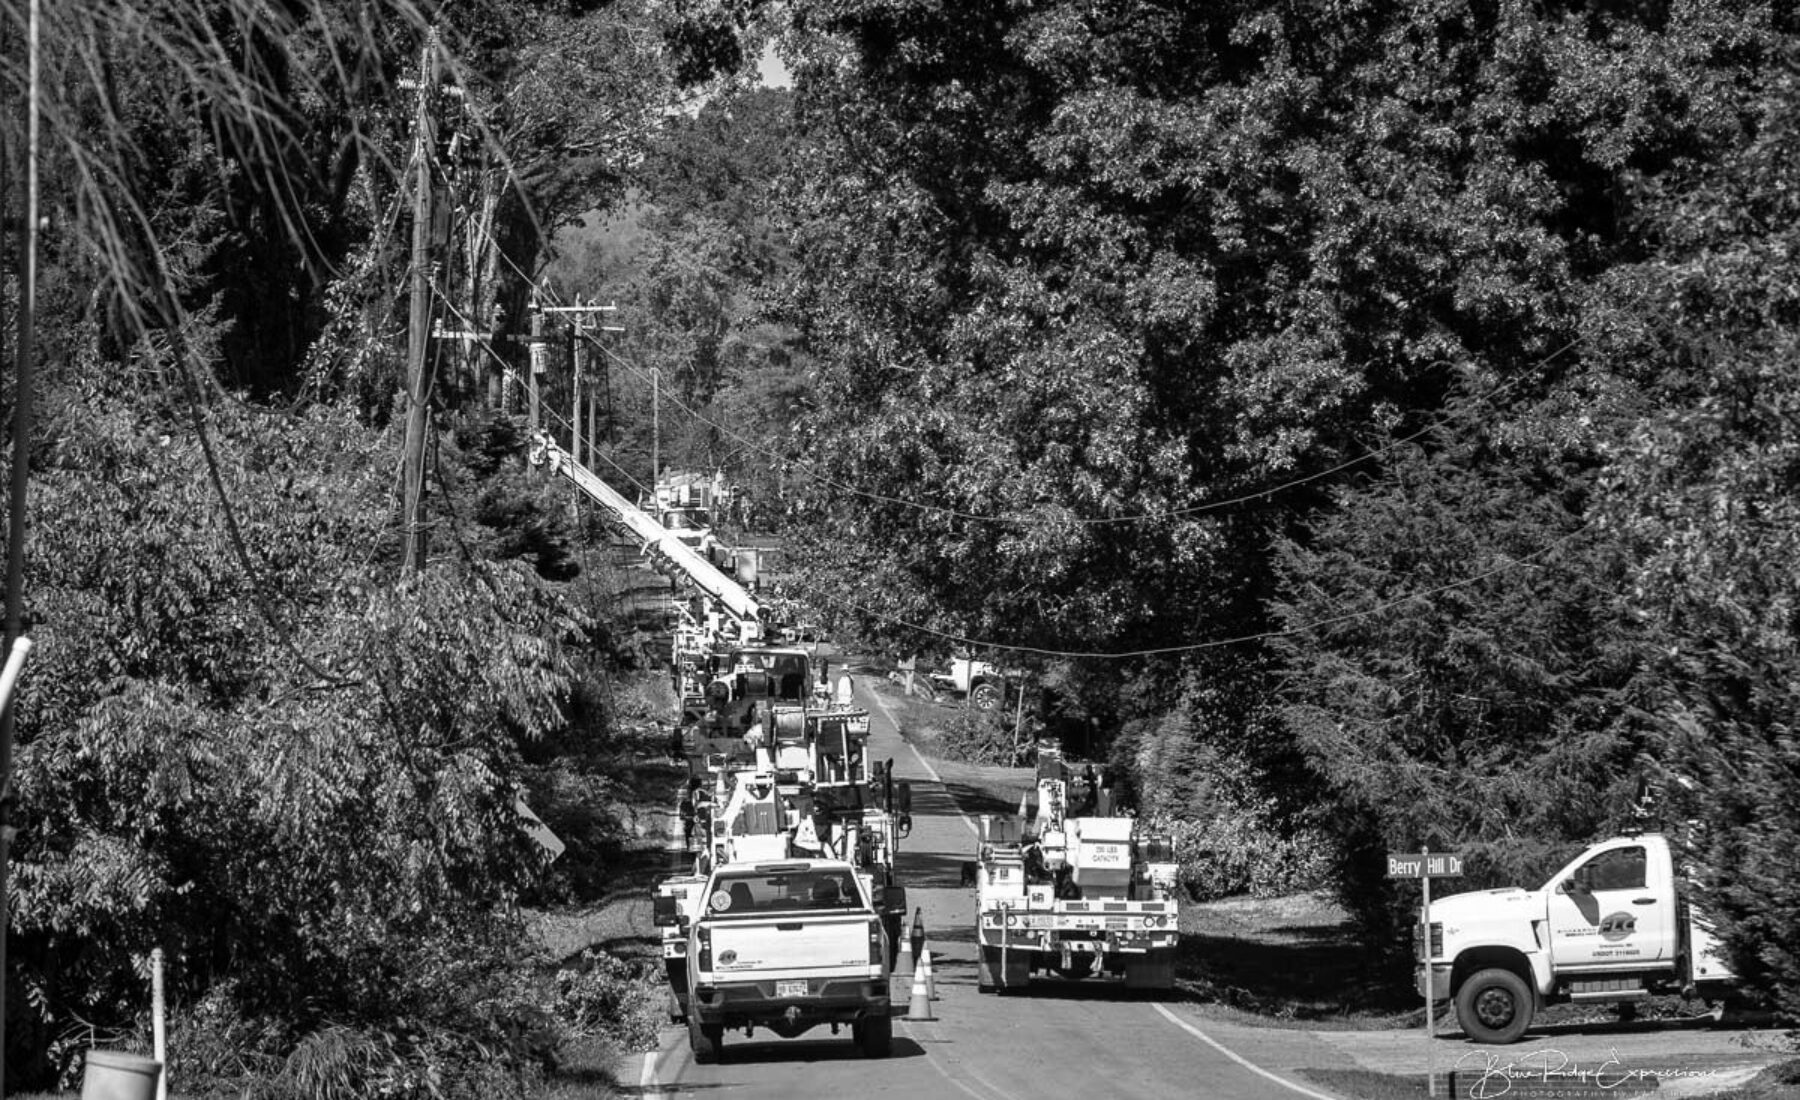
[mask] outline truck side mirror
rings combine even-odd
[[[899,783],[898,796],[899,808],[902,814],[909,815],[912,807],[912,790],[909,782],[904,782]]]
[[[1560,886],[1561,890],[1566,894],[1571,894],[1585,893],[1586,889],[1575,877],[1571,877],[1564,879]]]

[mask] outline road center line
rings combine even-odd
[[[1237,1064],[1277,1084],[1314,1100],[1337,1100],[1337,1098],[1305,1087],[1262,1068],[1230,1050],[1208,1035],[1180,1018],[1161,1004],[1152,1005],[1155,1010],[1177,1026],[1215,1049]]]
[[[908,748],[933,782],[942,787],[942,781],[939,775],[929,762],[912,742],[901,734],[900,725],[893,713],[881,696],[872,686],[865,686],[863,690],[869,695]],[[975,836],[979,837],[979,830],[974,821],[958,807],[958,816]]]

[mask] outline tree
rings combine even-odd
[[[54,1071],[55,1040],[78,1018],[109,1026],[131,1018],[140,999],[134,970],[151,945],[168,951],[177,990],[194,994],[228,981],[243,1012],[303,1032],[320,1022],[388,1019],[431,975],[407,973],[410,953],[490,927],[540,863],[518,822],[520,746],[559,728],[571,670],[562,644],[581,630],[525,568],[442,562],[402,590],[390,585],[385,498],[392,445],[339,411],[276,419],[223,404],[205,420],[237,526],[252,549],[253,576],[241,570],[191,430],[104,394],[68,399],[46,430],[55,441],[35,496],[41,517],[30,542],[31,611],[42,656],[20,695],[18,777],[21,798],[12,979],[31,1026],[9,1030],[10,1064],[20,1084]]]
[[[814,584],[866,609],[864,545],[878,544],[880,584],[926,612],[914,625],[971,638],[1071,650],[1139,650],[1257,632],[1271,578],[1268,543],[1321,499],[1308,490],[1264,493],[1297,480],[1317,488],[1384,431],[1415,432],[1441,407],[1457,365],[1504,383],[1569,341],[1580,278],[1638,246],[1613,232],[1613,177],[1716,148],[1712,75],[1700,41],[1726,42],[1745,25],[1643,27],[1628,16],[1597,15],[1603,34],[1559,13],[1363,6],[982,5],[939,14],[875,1],[795,7],[788,43],[811,151],[797,185],[800,261],[791,314],[819,362],[817,430],[806,437],[804,463],[820,471],[839,556],[823,545]],[[1615,86],[1671,87],[1688,97],[1648,125],[1635,101],[1602,92]],[[859,627],[904,636],[909,627],[856,612]]]
[[[1800,345],[1800,300],[1794,289],[1795,165],[1800,154],[1800,100],[1790,16],[1786,54],[1769,58],[1767,82],[1751,116],[1754,139],[1718,164],[1698,164],[1646,195],[1642,217],[1664,244],[1657,255],[1614,275],[1590,325],[1599,358],[1654,396],[1613,449],[1595,509],[1597,520],[1631,557],[1621,597],[1641,624],[1641,659],[1658,686],[1651,764],[1662,797],[1657,808],[1701,873],[1701,903],[1717,922],[1737,969],[1790,1012],[1800,1011],[1800,897],[1789,855],[1800,838],[1800,754],[1793,732],[1799,697],[1792,675],[1800,635],[1794,567],[1800,521],[1794,488],[1800,432],[1800,390],[1791,368]]]
[[[1385,875],[1384,852],[1428,846],[1459,850],[1469,861],[1468,888],[1536,882],[1566,849],[1630,822],[1648,731],[1642,717],[1651,694],[1638,659],[1637,631],[1615,596],[1628,564],[1614,541],[1590,525],[1593,451],[1562,433],[1551,413],[1494,420],[1494,410],[1469,401],[1425,444],[1399,445],[1386,455],[1382,478],[1342,491],[1305,537],[1281,546],[1281,700],[1287,725],[1348,827],[1339,881],[1342,898],[1376,944],[1398,949],[1412,915]]]

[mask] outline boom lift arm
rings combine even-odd
[[[643,544],[645,552],[669,564],[722,608],[738,625],[741,639],[748,641],[761,636],[761,607],[749,591],[689,546],[682,543],[657,520],[616,491],[561,449],[547,433],[539,432],[532,442],[530,454],[533,465],[547,464],[552,472],[561,474],[622,523]]]

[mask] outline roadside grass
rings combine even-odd
[[[1373,968],[1371,955],[1356,939],[1344,911],[1324,890],[1282,897],[1229,899],[1181,905],[1177,971],[1179,985],[1195,1000],[1214,1003],[1265,1024],[1313,1029],[1394,1029],[1420,1025],[1423,1006],[1387,982]]]

